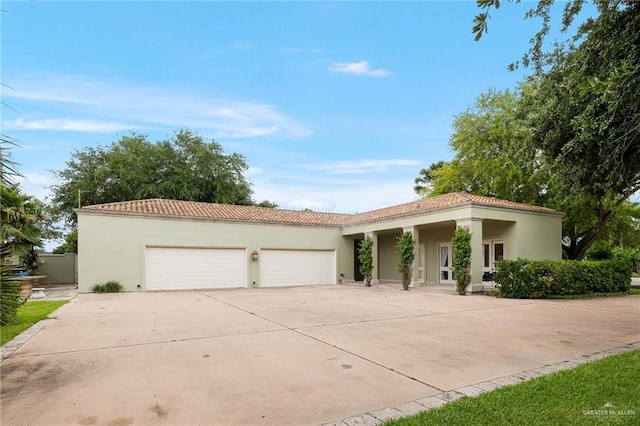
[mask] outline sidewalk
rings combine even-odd
[[[37,288],[45,288],[44,292],[46,296],[46,300],[70,300],[77,296],[78,292],[78,288],[77,284],[40,284]]]

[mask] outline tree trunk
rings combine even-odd
[[[370,273],[369,273],[365,275],[364,279],[364,283],[365,287],[370,287],[371,285],[372,277]]]

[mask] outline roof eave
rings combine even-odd
[[[92,215],[115,216],[126,216],[139,218],[156,219],[174,220],[193,221],[215,223],[259,224],[265,224],[289,226],[312,227],[335,228],[340,228],[344,224],[324,224],[286,221],[275,221],[265,220],[247,219],[211,218],[196,216],[176,215],[157,213],[149,213],[129,212],[91,209],[74,209],[77,215],[79,213]]]

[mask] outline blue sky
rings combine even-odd
[[[507,4],[493,14],[488,34],[479,42],[473,42],[472,21],[478,10],[472,2],[51,2],[2,2],[2,82],[12,87],[2,89],[2,100],[16,110],[2,108],[2,131],[18,140],[21,147],[12,151],[27,179],[22,185],[25,192],[44,199],[55,182],[50,170],[62,169],[74,149],[107,144],[132,131],[145,134],[153,141],[169,138],[175,129],[188,128],[222,144],[226,151],[245,155],[256,200],[268,199],[285,208],[352,213],[414,200],[413,181],[420,169],[436,161],[453,157],[448,147],[453,116],[471,106],[478,95],[490,87],[502,89],[514,86],[524,73],[506,71],[507,64],[521,57],[539,24],[522,18],[533,3]]]

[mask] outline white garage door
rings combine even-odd
[[[335,251],[331,250],[285,250],[263,249],[260,254],[260,287],[330,284],[335,284],[336,275],[335,258]]]
[[[247,286],[247,257],[245,249],[218,249],[146,247],[146,290],[188,289],[230,288]]]

